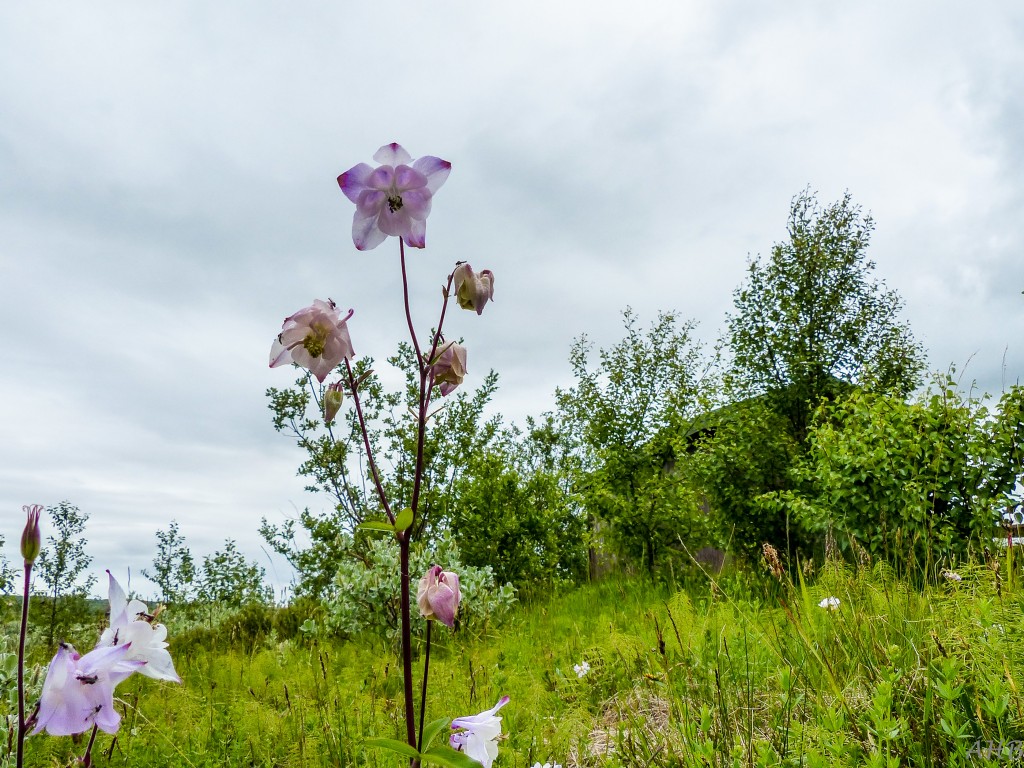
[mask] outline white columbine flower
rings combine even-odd
[[[497,741],[501,732],[501,717],[494,714],[510,701],[509,696],[503,696],[494,707],[477,715],[457,718],[452,721],[451,727],[454,732],[449,739],[451,747],[464,753],[471,758],[481,763],[484,768],[489,768],[498,754]]]
[[[101,635],[97,648],[113,646],[130,645],[129,652],[124,655],[124,660],[144,662],[137,670],[140,674],[159,680],[182,682],[175,670],[166,643],[167,630],[165,625],[154,622],[154,617],[149,614],[148,607],[139,600],[128,601],[123,589],[108,570],[109,582],[110,625]]]
[[[578,678],[581,678],[588,674],[591,669],[591,667],[587,661],[584,661],[580,664],[576,664],[572,666]]]
[[[840,601],[837,597],[831,596],[825,598],[819,602],[818,607],[831,611],[837,610],[840,606]]]

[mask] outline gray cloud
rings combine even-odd
[[[509,7],[457,1],[382,7],[313,3],[301,15],[271,3],[9,6],[0,9],[0,241],[0,319],[10,333],[0,374],[2,508],[67,498],[92,514],[89,536],[98,571],[146,567],[157,530],[175,518],[199,555],[230,536],[266,564],[255,530],[261,515],[279,520],[301,506],[324,507],[293,474],[301,455],[270,427],[262,391],[291,382],[288,373],[265,368],[270,341],[284,316],[319,296],[356,308],[352,329],[357,352],[384,359],[404,333],[393,243],[359,255],[349,241],[352,212],[334,178],[389,140],[454,161],[454,172],[434,203],[426,251],[410,254],[415,317],[424,328],[432,322],[440,283],[458,258],[496,271],[498,300],[481,318],[458,312],[448,330],[467,339],[473,376],[494,367],[503,378],[494,409],[515,420],[552,406],[553,388],[571,383],[566,356],[572,339],[584,332],[600,347],[619,337],[619,310],[632,304],[646,321],[665,308],[699,320],[698,336],[715,341],[748,258],[784,237],[789,198],[808,185],[830,202],[847,190],[878,222],[872,250],[879,276],[906,298],[906,315],[939,369],[971,360],[965,378],[994,393],[1024,370],[1024,261],[1020,257],[1024,221],[1021,8],[1005,1],[978,11],[952,2],[768,5],[752,3],[549,3],[527,0]],[[21,514],[4,514],[9,557]]]

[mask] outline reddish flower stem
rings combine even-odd
[[[429,665],[431,641],[431,632],[433,621],[427,620],[426,627],[424,669],[421,690],[419,733],[417,743],[417,749],[422,752],[424,747],[423,740],[423,735],[425,715],[427,686],[429,669]]]
[[[395,517],[388,502],[373,455],[362,411],[352,367],[349,360],[344,358],[350,389],[358,419],[371,475],[379,498],[390,523],[395,523]]]
[[[24,578],[23,599],[19,642],[17,670],[18,712],[18,724],[16,754],[16,768],[23,768],[24,742],[27,728],[25,714],[25,691],[24,670],[25,654],[29,607],[29,594],[32,563],[24,562]]]

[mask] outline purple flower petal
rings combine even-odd
[[[353,202],[357,202],[358,196],[367,187],[367,179],[373,171],[372,167],[364,163],[360,163],[339,176],[337,180],[341,189],[348,199]]]
[[[390,166],[380,166],[372,171],[367,178],[367,187],[386,193],[390,192],[394,186],[395,174],[395,170]]]
[[[432,204],[432,194],[424,186],[423,188],[410,190],[402,193],[403,209],[411,219],[425,220],[430,212]]]
[[[418,159],[413,163],[413,167],[427,178],[427,187],[432,194],[444,184],[451,170],[451,163],[432,156],[425,156]]]
[[[402,164],[407,164],[411,163],[412,159],[411,155],[400,145],[396,143],[393,143],[383,146],[374,154],[373,159],[382,165],[396,166]]]
[[[354,243],[357,249],[363,251],[373,249],[379,245],[385,240],[387,236],[378,226],[376,215],[370,217],[360,218],[358,212],[353,221],[352,234]]]
[[[425,228],[426,224],[425,220],[411,219],[407,233],[405,235],[405,242],[412,247],[421,248],[425,248]]]
[[[404,195],[405,191],[425,187],[427,184],[427,177],[417,170],[406,165],[400,165],[395,170],[394,183],[397,190]]]

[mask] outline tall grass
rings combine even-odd
[[[831,562],[815,579],[777,580],[739,573],[672,591],[640,581],[609,580],[518,609],[506,624],[480,639],[442,633],[432,653],[428,720],[479,712],[509,694],[498,768],[554,761],[566,766],[903,766],[1007,765],[1014,741],[1023,739],[1024,629],[1020,588],[985,564],[961,571],[962,580],[913,587],[882,565],[857,568]],[[402,737],[402,704],[400,663],[389,647],[370,641],[346,643],[302,638],[211,650],[197,643],[172,647],[183,686],[158,685],[137,676],[118,690],[125,718],[117,738],[101,740],[96,764],[147,766],[398,766],[401,758],[362,747],[365,736]],[[66,739],[34,737],[28,741],[28,765],[64,764],[81,749]],[[827,596],[840,600],[836,610],[818,607]],[[590,670],[580,677],[573,668],[586,660]]]

